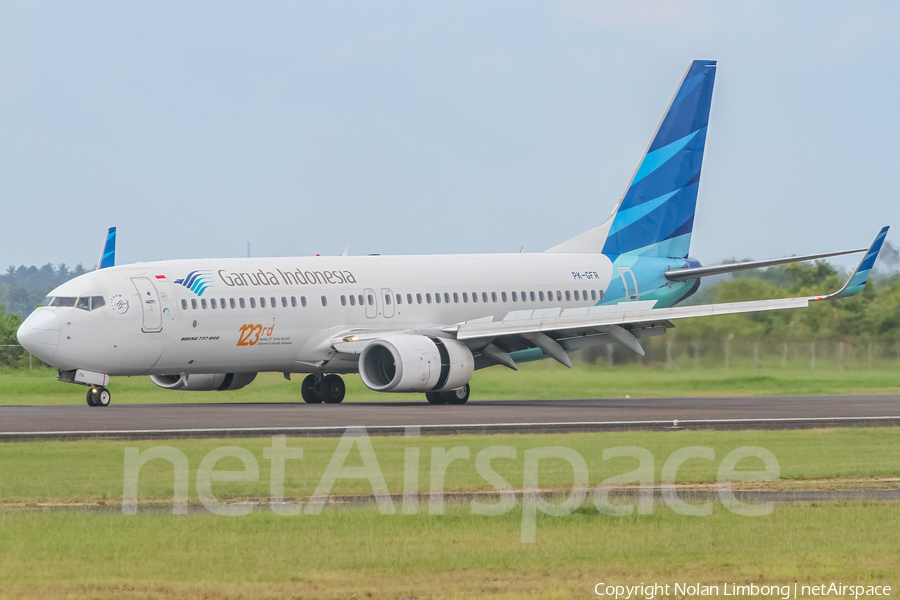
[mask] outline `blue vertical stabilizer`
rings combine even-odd
[[[684,258],[688,256],[716,69],[716,60],[697,60],[692,62],[617,209],[602,251],[606,255],[629,255],[668,258]]]
[[[112,227],[108,229],[108,234],[97,266],[97,270],[105,268],[115,266],[115,250],[116,228]]]

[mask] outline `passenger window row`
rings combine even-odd
[[[388,293],[384,295],[384,304],[391,305],[394,300],[397,305],[408,304],[450,304],[469,303],[470,299],[473,304],[481,303],[514,302],[550,302],[573,301],[587,301],[589,296],[591,301],[604,300],[604,290],[547,291],[541,290],[536,291],[506,292],[467,292],[423,293],[396,294],[393,299]],[[214,298],[191,298],[190,309],[226,309],[247,308],[248,303],[250,309],[271,307],[297,308],[299,298],[282,296],[279,301],[276,297],[250,297],[247,302],[244,298]],[[341,295],[340,300],[342,306],[372,306],[376,303],[374,293]],[[300,295],[299,302],[300,307],[307,307],[307,298]],[[187,299],[181,299],[182,310],[188,310],[189,306]],[[323,294],[320,299],[322,306],[327,306],[327,297]],[[93,297],[100,300],[102,307],[103,297]]]

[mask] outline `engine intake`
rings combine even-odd
[[[150,376],[151,381],[158,386],[165,389],[191,391],[210,391],[215,390],[220,391],[241,389],[253,381],[258,373],[215,373],[211,374],[189,374],[155,375]]]
[[[467,346],[455,340],[415,335],[394,335],[372,341],[361,352],[359,363],[360,376],[366,386],[373,391],[384,392],[410,392],[447,391],[457,389],[468,383],[474,373],[474,358]]]

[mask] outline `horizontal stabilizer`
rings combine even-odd
[[[782,258],[721,265],[706,267],[689,268],[667,271],[664,275],[670,281],[679,282],[709,276],[725,274],[744,270],[755,269],[796,262],[800,262],[856,253],[865,252],[864,248],[860,249],[802,256],[798,256]]]
[[[875,239],[864,258],[854,272],[841,289],[837,292],[823,297],[815,298],[814,300],[838,299],[853,296],[863,290],[883,244],[890,226],[884,226]]]

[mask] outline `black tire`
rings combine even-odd
[[[322,399],[317,392],[316,377],[313,375],[308,375],[303,381],[301,387],[301,395],[305,403],[321,403]]]
[[[94,394],[95,392],[94,388],[89,388],[87,392],[86,400],[88,405],[94,407],[92,406],[96,406],[94,398]]]
[[[440,405],[447,404],[447,399],[443,393],[437,392],[426,392],[425,395],[427,401],[431,404]]]
[[[345,395],[345,384],[340,376],[332,374],[324,377],[318,389],[318,393],[324,403],[334,404],[341,403]]]
[[[470,387],[468,383],[464,387],[443,393],[447,400],[447,403],[453,405],[461,405],[466,403],[469,398],[470,392]]]
[[[93,398],[94,400],[95,406],[102,407],[106,407],[110,405],[111,401],[111,394],[109,390],[103,387],[99,387],[101,388],[96,388],[96,393]]]

